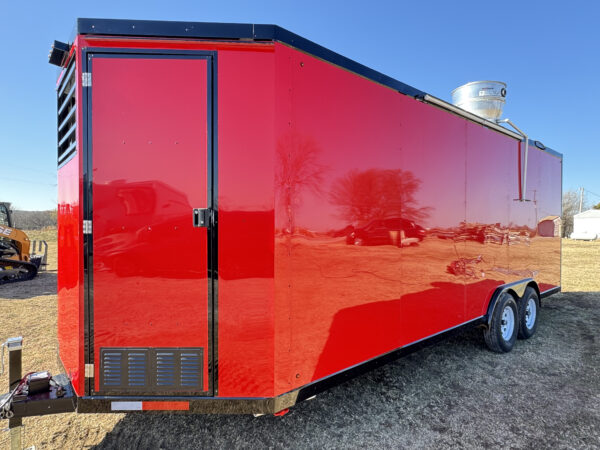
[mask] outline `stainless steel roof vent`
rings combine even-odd
[[[506,92],[506,83],[497,81],[473,81],[465,84],[457,88],[452,91],[452,104],[490,121],[495,121],[501,117],[505,102]]]

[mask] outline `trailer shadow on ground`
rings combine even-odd
[[[596,334],[600,316],[600,292],[557,294],[543,302],[538,333],[529,341],[519,341],[512,353],[499,355],[486,351],[480,331],[476,329],[416,353],[321,394],[314,400],[297,404],[286,416],[203,416],[164,414],[130,414],[125,416],[94,449],[116,448],[293,447],[363,447],[370,446],[397,447],[480,446],[533,447],[561,444],[571,447],[600,447],[600,388],[597,378],[600,368],[600,342]]]
[[[16,282],[0,285],[0,298],[10,300],[27,299],[47,295],[55,295],[57,288],[57,271],[55,270],[40,272],[34,279],[27,281]]]

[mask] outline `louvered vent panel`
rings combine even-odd
[[[141,348],[102,348],[100,362],[100,389],[113,392],[136,391],[146,391],[150,385],[149,379],[150,377],[148,349]]]
[[[147,352],[131,351],[128,354],[128,368],[127,372],[128,376],[128,386],[132,388],[147,388],[147,376],[148,372],[147,363]]]
[[[156,351],[156,383],[159,388],[173,388],[176,384],[176,361],[175,352],[164,349],[160,349]]]
[[[191,391],[202,391],[203,348],[183,348],[179,349],[167,348],[155,349],[156,355],[156,388],[160,390]]]
[[[66,162],[76,151],[77,144],[76,139],[77,118],[76,97],[76,93],[77,87],[75,62],[73,61],[66,71],[58,87],[57,94],[57,129],[58,165],[60,166]]]
[[[202,351],[186,351],[181,351],[180,358],[180,386],[192,389],[201,389],[202,371]]]
[[[203,348],[102,348],[100,359],[100,390],[104,392],[119,393],[135,392],[150,394],[154,392],[183,392],[198,393],[203,391]]]
[[[123,362],[122,360],[123,352],[119,351],[106,351],[102,353],[101,362],[102,365],[101,370],[102,385],[109,387],[120,387],[122,383],[121,379],[123,371]]]

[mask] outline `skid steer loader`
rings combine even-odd
[[[47,253],[48,247],[46,241],[30,241],[26,233],[21,230],[14,228],[10,203],[0,202],[0,284],[29,280],[35,277],[39,270],[44,270],[47,263]]]

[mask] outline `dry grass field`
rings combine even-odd
[[[562,288],[563,292],[600,292],[600,241],[577,241],[564,239],[562,249],[563,249],[562,272]]]
[[[600,343],[598,336],[600,317],[600,242],[582,242],[563,240],[562,293],[544,301],[537,335],[532,340],[520,341],[511,354],[497,355],[486,350],[479,330],[474,330],[416,353],[326,392],[313,401],[299,404],[285,417],[151,415],[119,414],[96,415],[68,414],[25,419],[24,445],[38,448],[95,448],[314,447],[465,447],[485,446],[527,448],[543,447],[600,448]],[[50,245],[48,270],[31,281],[0,286],[0,340],[19,335],[24,336],[23,371],[47,369],[58,374],[56,330],[56,239],[54,230],[30,233],[32,239],[46,239]],[[8,433],[0,431],[0,449],[8,446]],[[0,391],[6,391],[7,377],[5,373],[0,379]]]

